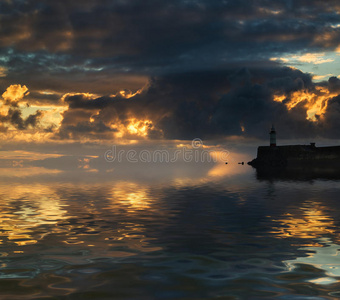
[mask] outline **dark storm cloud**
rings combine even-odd
[[[171,1],[141,0],[120,1],[104,0],[61,0],[57,1],[37,0],[14,0],[0,2],[0,65],[6,68],[7,76],[1,79],[0,86],[3,90],[13,82],[27,85],[32,93],[33,100],[40,103],[60,105],[57,96],[66,93],[92,93],[102,95],[112,95],[125,88],[135,91],[141,88],[150,80],[149,87],[140,94],[127,100],[119,96],[106,96],[90,99],[83,95],[66,96],[64,104],[69,104],[58,133],[61,138],[89,137],[110,138],[116,130],[114,124],[126,126],[131,117],[144,120],[152,120],[154,127],[148,130],[148,135],[153,138],[186,139],[229,135],[262,136],[263,128],[268,128],[273,121],[282,128],[282,136],[290,137],[293,131],[296,137],[318,134],[323,126],[307,120],[304,100],[289,111],[284,102],[273,102],[273,94],[285,94],[288,102],[293,91],[314,91],[315,87],[310,76],[294,69],[280,67],[279,62],[272,62],[269,58],[294,53],[333,50],[340,44],[340,30],[338,16],[340,5],[338,1],[298,0],[259,1],[243,0],[238,1],[178,0]],[[13,122],[18,129],[34,125],[34,118],[30,121],[24,120],[13,110]],[[333,77],[328,84],[330,91],[338,92],[338,82]],[[54,91],[51,95],[41,93],[45,90]],[[332,111],[328,110],[330,123]]]
[[[116,74],[127,74],[160,75],[171,71],[176,73],[199,69],[213,69],[242,61],[250,63],[267,60],[271,56],[275,56],[288,52],[326,49],[334,49],[339,43],[340,28],[332,26],[338,24],[339,3],[335,1],[222,1],[157,1],[153,0],[111,1],[23,1],[16,0],[0,3],[0,44],[3,50],[11,48],[12,53],[5,55],[10,60],[3,63],[13,72],[26,74],[33,71],[33,75],[39,78],[39,73],[50,74],[51,79],[62,77],[71,79],[76,76],[79,80],[72,79],[74,85],[84,80],[84,73],[93,74],[99,71],[102,77]]]
[[[324,137],[329,138],[333,138],[337,139],[339,138],[340,118],[340,95],[339,95],[329,100],[328,104],[324,119],[322,123],[322,130]]]
[[[158,130],[164,131],[164,138],[183,138],[187,136],[190,130],[201,131],[213,110],[220,96],[230,88],[228,78],[230,71],[218,71],[214,72],[200,72],[176,74],[155,78],[150,81],[149,86],[144,92],[129,99],[122,98],[121,96],[109,97],[100,97],[96,99],[89,99],[84,95],[79,95],[69,96],[65,98],[64,102],[69,104],[69,110],[64,113],[64,119],[60,130],[62,133],[69,130],[68,124],[72,122],[73,124],[94,118],[94,122],[102,121],[106,124],[119,124],[128,125],[129,118],[145,119],[152,120]],[[153,138],[160,137],[160,132],[150,129],[148,132],[149,136]]]
[[[42,116],[42,112],[38,110],[35,114],[32,114],[25,118],[22,116],[22,112],[19,109],[15,108],[10,108],[7,114],[8,115],[1,115],[0,117],[0,121],[4,124],[10,124],[12,125],[19,130],[24,130],[30,127],[34,128],[39,125],[39,121]]]
[[[99,139],[107,139],[112,138],[112,133],[116,131],[116,130],[109,127],[104,122],[96,113],[99,109],[92,105],[92,101],[86,100],[81,97],[77,95],[66,98],[66,102],[70,104],[69,110],[63,113],[62,125],[58,132],[58,138],[67,139],[80,139],[83,137],[90,138],[88,137]],[[82,100],[84,103],[89,102],[89,107],[79,104]],[[73,104],[72,101],[74,101],[74,103],[78,103],[78,105]],[[93,102],[101,101],[98,99]],[[101,104],[99,107],[104,108]]]
[[[78,95],[67,96],[64,101],[68,104],[71,109],[79,108],[87,110],[100,109],[102,109],[108,106],[112,101],[113,100],[109,97],[101,97],[94,100],[90,100],[90,101],[83,95],[82,94],[78,94]]]
[[[107,129],[112,124],[121,124],[128,125],[129,118],[146,119],[151,120],[157,133],[162,132],[162,137],[169,139],[192,139],[196,137],[207,138],[236,135],[262,138],[267,136],[266,129],[274,122],[280,129],[280,137],[284,138],[293,137],[311,137],[316,135],[319,129],[317,124],[306,119],[305,101],[295,106],[292,110],[288,110],[284,102],[273,102],[273,95],[278,93],[286,95],[288,100],[291,92],[308,90],[313,91],[315,87],[311,80],[311,76],[291,68],[243,69],[214,72],[197,72],[176,74],[155,78],[151,81],[148,89],[132,98],[126,99],[115,97],[101,97],[94,99],[89,99],[83,95],[68,96],[64,102],[69,104],[69,108],[64,114],[64,119],[59,133],[65,138],[65,132],[79,131],[79,129],[71,127],[79,123],[88,122],[92,118],[92,127],[104,123]],[[83,134],[95,132],[93,128],[84,126],[81,130]],[[150,138],[156,138],[160,135],[151,131],[147,133]]]
[[[90,122],[78,122],[77,124],[73,125],[63,125],[62,129],[60,130],[59,135],[62,139],[79,139],[83,137],[89,138],[102,139],[112,139],[112,134],[111,136],[110,132],[115,132],[115,130],[105,125],[102,121],[92,123]]]
[[[328,87],[331,93],[332,92],[339,93],[340,91],[340,80],[339,78],[332,76],[334,77],[330,77],[328,81]]]
[[[34,105],[32,104],[38,105],[42,104],[45,105],[58,106],[62,105],[62,102],[60,100],[62,94],[49,93],[35,92],[30,92],[26,97],[26,99],[30,105]]]
[[[279,130],[281,138],[293,138],[310,137],[315,135],[316,128],[313,122],[306,120],[306,111],[303,107],[303,105],[297,106],[289,112],[287,108],[283,103],[273,101],[273,90],[269,89],[267,84],[248,84],[235,89],[221,98],[216,108],[212,118],[212,122],[214,126],[214,130],[221,135],[243,135],[253,137],[266,138],[268,134],[267,130],[273,123]],[[244,133],[242,130],[244,127]]]

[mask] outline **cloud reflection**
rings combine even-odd
[[[152,203],[159,202],[159,198],[152,196],[149,188],[143,184],[126,181],[119,181],[109,186],[107,183],[85,183],[81,184],[67,183],[18,183],[14,186],[1,183],[0,189],[0,242],[3,246],[3,252],[7,255],[24,253],[29,250],[23,247],[36,244],[41,246],[45,243],[52,242],[54,246],[46,255],[52,259],[61,259],[60,255],[54,255],[59,251],[67,253],[65,246],[84,251],[95,247],[97,254],[102,252],[104,256],[109,256],[119,258],[133,256],[137,253],[157,251],[162,248],[153,244],[155,237],[148,236],[147,221],[158,215],[157,210],[152,207]],[[49,242],[44,241],[47,237]]]
[[[302,207],[298,211],[290,212],[285,213],[281,218],[272,220],[273,221],[278,224],[278,226],[274,226],[271,233],[280,238],[287,238],[291,237],[308,239],[306,238],[316,238],[321,237],[327,234],[335,234],[335,224],[331,216],[327,215],[327,207],[323,205],[319,202],[314,200],[308,200],[302,204]]]
[[[140,184],[132,182],[124,181],[116,183],[112,189],[112,195],[110,198],[112,201],[112,206],[116,206],[117,204],[125,206],[128,208],[129,212],[135,212],[141,209],[150,209],[152,200],[150,196],[146,187]]]
[[[2,186],[1,191],[1,200],[0,221],[0,234],[1,242],[5,244],[7,240],[21,246],[23,246],[36,243],[46,235],[50,233],[55,232],[56,228],[50,232],[46,231],[36,231],[36,227],[44,225],[54,225],[60,220],[65,218],[65,211],[62,206],[61,201],[57,194],[49,187],[44,185],[38,184],[33,185],[29,184],[24,185],[10,186]]]
[[[339,281],[338,280],[340,276],[340,272],[339,251],[340,245],[332,242],[330,238],[319,238],[318,241],[320,244],[315,246],[303,247],[299,249],[308,252],[308,256],[298,257],[292,260],[288,260],[284,261],[290,271],[291,271],[298,267],[299,265],[304,264],[311,265],[316,268],[325,272],[313,275],[319,275],[319,277],[309,279],[308,281],[315,284],[325,285],[332,284]]]
[[[330,208],[325,205],[316,199],[309,199],[302,203],[300,208],[295,208],[291,207],[281,217],[271,220],[278,225],[272,227],[271,233],[276,237],[282,239],[290,239],[291,246],[298,247],[299,252],[293,259],[283,260],[289,274],[283,275],[280,278],[285,280],[290,278],[290,274],[296,278],[300,277],[303,281],[318,285],[331,285],[338,282],[340,277],[340,272],[339,253],[340,245],[332,241],[333,238],[337,239],[337,227],[333,217],[329,214]]]

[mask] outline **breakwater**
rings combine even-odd
[[[274,146],[259,146],[257,152],[257,157],[248,164],[256,168],[279,168],[292,167],[297,165],[312,166],[325,166],[340,167],[340,146],[320,147],[316,147],[313,143],[310,145],[300,145]]]

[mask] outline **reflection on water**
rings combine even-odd
[[[110,198],[112,202],[113,208],[117,208],[117,204],[122,205],[128,207],[129,212],[135,212],[141,209],[151,209],[151,205],[152,199],[148,193],[148,189],[143,185],[131,182],[123,181],[114,184],[112,190],[112,194]]]
[[[89,177],[79,179],[79,173],[58,172],[40,176],[4,176],[0,184],[0,299],[41,299],[50,297],[60,299],[271,299],[331,299],[339,296],[340,267],[338,262],[340,209],[337,196],[339,192],[338,181],[316,180],[312,182],[280,181],[259,181],[251,168],[245,169],[243,165],[240,172],[225,172],[226,165],[218,164],[213,167],[203,168],[201,175],[196,165],[193,172],[196,176],[188,176],[190,170],[175,172],[164,167],[162,173],[180,174],[165,180],[143,181],[135,177],[128,179],[126,174],[119,179],[106,172],[87,172],[88,167],[83,169]]]
[[[319,244],[316,246],[303,247],[299,249],[307,252],[307,256],[300,257],[290,260],[285,261],[290,271],[294,273],[294,269],[298,267],[303,264],[310,265],[319,270],[318,274],[314,274],[315,278],[308,279],[308,281],[317,284],[325,285],[332,284],[336,283],[340,278],[340,264],[339,255],[340,245],[333,243],[330,238],[319,238],[318,240]]]
[[[321,237],[328,234],[335,234],[335,225],[333,219],[325,213],[326,207],[319,202],[312,200],[308,200],[303,203],[299,210],[292,213],[289,212],[289,208],[287,208],[288,212],[285,213],[281,218],[272,220],[277,223],[279,223],[279,226],[274,226],[272,233],[281,238],[293,237],[298,238],[314,238]]]
[[[340,245],[331,241],[339,239],[339,233],[334,218],[329,214],[330,208],[324,205],[317,199],[312,198],[305,201],[298,207],[286,207],[286,212],[276,219],[271,220],[277,224],[272,227],[271,233],[278,238],[290,239],[291,245],[295,245],[301,254],[297,254],[293,259],[283,260],[287,268],[287,274],[279,276],[278,278],[291,281],[292,276],[296,276],[294,280],[296,285],[304,285],[309,287],[310,291],[318,291],[317,285],[325,286],[330,284],[330,291],[327,293],[332,296],[338,296],[337,290],[340,277],[340,264],[339,255]],[[307,243],[300,239],[308,240]]]
[[[25,185],[7,186],[9,185],[2,186],[0,195],[2,203],[1,208],[0,229],[1,243],[3,243],[7,240],[21,246],[37,243],[37,240],[42,238],[46,233],[35,234],[35,228],[42,225],[54,225],[60,220],[64,218],[65,211],[62,206],[60,199],[53,189],[41,184],[29,185]]]

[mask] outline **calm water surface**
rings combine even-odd
[[[165,181],[144,181],[101,177],[97,174],[91,174],[87,180],[77,175],[66,177],[59,174],[47,174],[36,176],[5,176],[0,185],[0,299],[329,299],[340,298],[340,222],[339,181],[324,179],[302,180],[258,180],[254,170],[247,166],[238,166],[245,169],[241,174],[192,178],[178,176]]]

